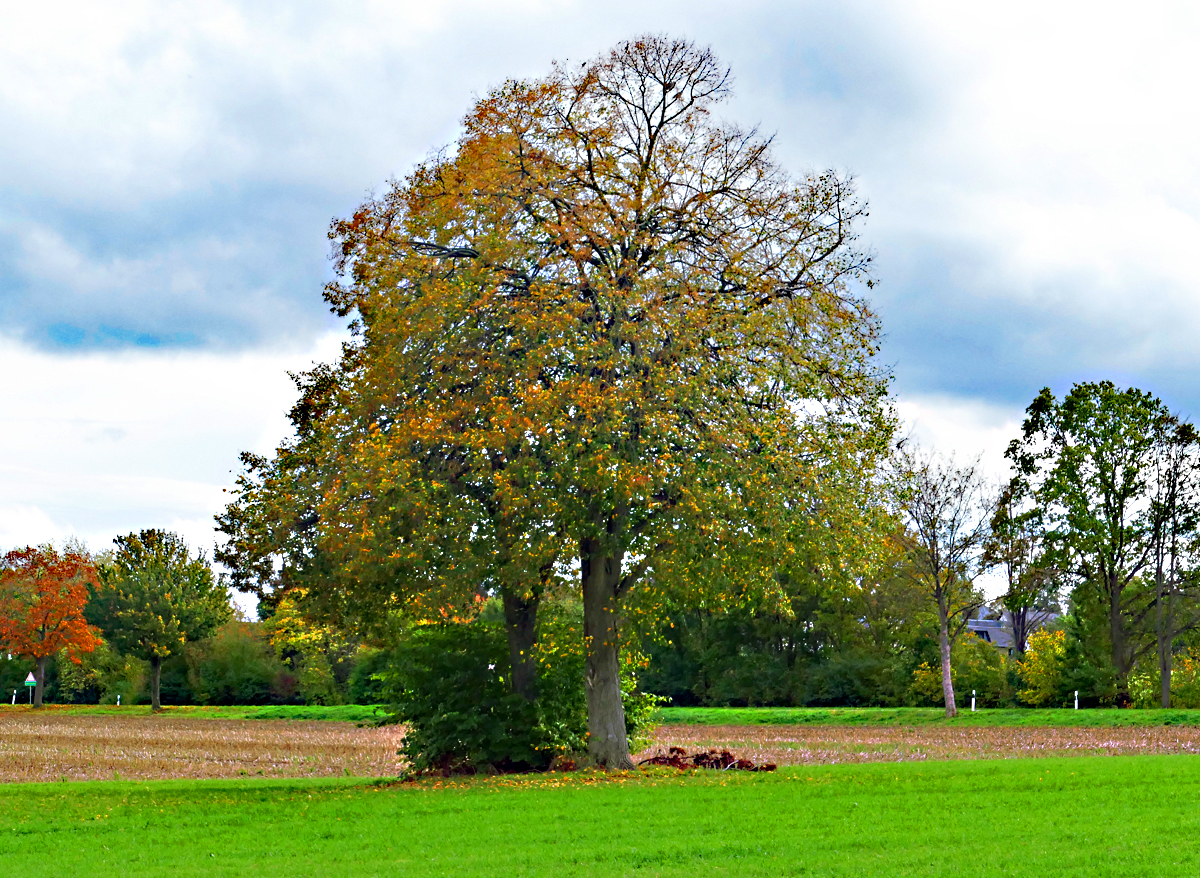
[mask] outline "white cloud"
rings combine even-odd
[[[896,408],[902,423],[902,432],[921,446],[953,458],[960,466],[978,460],[981,473],[994,484],[1006,482],[1010,475],[1008,462],[1004,454],[1010,442],[1018,437],[1024,417],[1023,408],[941,395],[912,395],[899,397]]]
[[[152,526],[178,530],[196,547],[210,552],[215,539],[212,516],[222,508],[239,469],[237,454],[244,449],[268,454],[288,432],[286,414],[296,395],[288,374],[337,356],[342,335],[328,334],[309,350],[249,353],[230,358],[208,353],[94,353],[65,357],[35,351],[9,339],[0,339],[0,373],[8,376],[0,391],[0,547],[79,536],[95,549],[107,548],[116,535]]]

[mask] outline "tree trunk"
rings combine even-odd
[[[957,711],[951,671],[951,651],[948,627],[948,614],[943,610],[939,612],[940,620],[939,640],[941,657],[942,680],[945,704],[946,716],[953,717],[957,716]]]
[[[1025,655],[1029,633],[1029,607],[1023,607],[1014,611],[1009,611],[1013,629],[1014,645],[1017,656],[1023,659]]]
[[[34,697],[33,706],[38,709],[43,705],[44,689],[48,656],[37,657],[35,674],[36,684],[34,691]]]
[[[1127,707],[1132,703],[1128,691],[1128,679],[1131,668],[1126,653],[1125,633],[1121,613],[1121,590],[1115,575],[1109,575],[1107,583],[1110,608],[1110,623],[1111,655],[1116,678],[1116,706],[1122,708]]]
[[[540,598],[536,596],[528,598],[517,597],[506,590],[502,593],[507,640],[509,649],[512,680],[512,692],[531,702],[537,699],[537,669],[533,652],[537,638],[536,623]]]
[[[151,668],[151,691],[152,711],[156,712],[161,711],[160,686],[162,658],[153,655],[150,660]]]
[[[583,540],[581,544],[581,580],[584,609],[584,628],[586,657],[585,682],[588,713],[588,753],[595,764],[608,770],[632,769],[620,684],[619,640],[620,600],[617,590],[620,580],[622,557],[603,550],[599,542],[594,540]]]
[[[1169,601],[1169,597],[1164,593],[1162,579],[1160,574],[1158,586],[1158,599],[1156,611],[1156,626],[1157,642],[1161,687],[1160,685],[1161,704],[1162,708],[1170,708],[1171,674],[1171,628],[1170,607],[1164,608],[1163,603]]]

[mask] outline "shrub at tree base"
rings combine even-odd
[[[539,642],[537,698],[533,702],[511,692],[507,640],[502,623],[477,621],[465,624],[423,625],[411,630],[393,652],[392,666],[381,674],[391,707],[389,721],[405,723],[408,728],[401,751],[416,772],[471,773],[489,770],[503,772],[546,770],[555,760],[586,751],[587,714],[583,680],[584,659],[580,637],[557,636],[544,628]],[[626,715],[631,739],[639,739],[659,699],[634,692],[631,683],[625,687]],[[546,629],[571,627],[562,619],[545,625]],[[542,661],[552,652],[554,661]]]

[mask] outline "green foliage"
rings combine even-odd
[[[1013,696],[1007,660],[990,644],[969,634],[958,639],[951,648],[951,680],[960,709],[969,705],[971,696],[975,693],[976,707],[992,707],[1012,704]],[[944,703],[944,697],[940,656],[934,656],[921,662],[913,671],[910,684],[910,694],[913,704],[930,705]]]
[[[384,703],[386,699],[384,691],[385,687],[383,676],[392,660],[390,654],[385,650],[367,647],[361,647],[355,655],[353,668],[348,681],[348,703],[356,705],[371,705]]]
[[[499,771],[546,768],[555,756],[584,747],[580,718],[570,715],[571,699],[558,697],[552,678],[540,680],[542,697],[536,705],[511,692],[507,681],[507,643],[502,627],[478,621],[474,624],[418,626],[395,648],[392,668],[387,677],[394,719],[408,726],[402,751],[415,770],[473,771],[490,767]]]
[[[1029,638],[1026,654],[1020,664],[1020,677],[1024,685],[1019,694],[1022,701],[1033,706],[1051,706],[1060,702],[1066,649],[1065,632],[1041,629],[1033,633]]]
[[[173,533],[152,529],[116,538],[117,549],[99,568],[99,585],[91,587],[84,617],[101,630],[112,649],[150,662],[151,703],[157,708],[161,702],[161,671],[163,660],[178,656],[185,644],[206,637],[234,615],[224,586],[217,580],[202,553],[193,556],[181,537]]]
[[[1189,649],[1172,656],[1171,678],[1171,708],[1200,709],[1200,655]],[[1135,708],[1158,708],[1161,703],[1161,677],[1158,665],[1156,661],[1130,675],[1130,694]]]
[[[215,578],[203,554],[192,555],[178,534],[157,530],[145,531],[116,538],[117,550],[99,569],[100,585],[92,590],[86,613],[88,621],[101,629],[110,645],[118,651],[148,660],[165,658],[178,652],[183,643],[205,638],[233,615],[226,590]]]
[[[1013,690],[1009,677],[1010,661],[989,643],[971,635],[964,635],[955,644],[951,652],[952,667],[955,671],[956,691],[961,707],[969,707],[971,695],[974,691],[977,707],[1009,706],[1013,703]]]
[[[681,608],[671,613],[660,634],[645,641],[652,660],[641,680],[645,690],[670,697],[676,705],[897,705],[905,703],[913,669],[923,661],[937,661],[936,620],[921,589],[905,572],[906,557],[896,553],[851,585],[809,575],[787,576],[782,584],[792,596],[786,603],[772,607],[749,602],[730,606]]]
[[[342,703],[343,699],[335,678],[332,665],[324,652],[313,652],[303,658],[299,663],[298,692],[306,704],[333,705]]]
[[[189,681],[199,703],[219,705],[252,705],[295,701],[299,683],[278,658],[264,637],[256,631],[254,624],[238,621],[227,622],[211,639],[188,647]]]
[[[101,642],[93,652],[81,656],[78,664],[71,662],[61,655],[55,658],[58,671],[58,690],[62,700],[75,703],[104,703],[115,704],[119,695],[123,704],[130,705],[136,703],[139,696],[144,694],[147,674],[146,661],[120,653],[106,642]]]
[[[489,768],[502,771],[544,769],[557,757],[572,756],[586,750],[587,715],[583,681],[584,660],[579,607],[568,603],[543,607],[535,659],[538,667],[537,698],[532,702],[512,692],[507,641],[503,625],[483,618],[470,623],[414,626],[390,653],[391,667],[382,673],[393,719],[409,726],[402,751],[416,770],[476,771]],[[661,699],[637,690],[635,670],[642,657],[626,650],[622,686],[627,732],[634,745],[644,742]]]
[[[1195,541],[1195,515],[1200,499],[1195,492],[1196,432],[1172,414],[1159,398],[1136,388],[1121,390],[1108,381],[1076,384],[1060,402],[1046,387],[1029,406],[1021,435],[1007,450],[1016,472],[1008,493],[1031,504],[1031,513],[1047,526],[1040,538],[1045,547],[1037,566],[1060,571],[1069,581],[1079,633],[1090,637],[1080,643],[1091,669],[1101,670],[1096,646],[1104,646],[1116,701],[1127,699],[1127,679],[1140,657],[1153,648],[1156,590],[1153,586],[1156,557],[1172,573],[1188,553],[1182,549]],[[1172,575],[1172,589],[1182,584]]]
[[[276,653],[296,678],[300,697],[308,704],[334,705],[345,702],[349,678],[352,674],[357,642],[326,625],[314,623],[304,612],[302,592],[281,595],[263,622],[262,631],[270,641]]]

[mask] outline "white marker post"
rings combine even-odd
[[[32,704],[33,687],[36,687],[37,683],[33,673],[30,672],[27,677],[24,684],[29,690],[29,703]]]
[[[1079,695],[1078,690],[1075,690],[1074,695],[1074,709],[1077,710],[1079,709],[1079,701],[1078,697]]]
[[[972,690],[971,712],[975,712],[976,708],[976,690]]]
[[[117,706],[120,706],[121,702],[121,696],[122,695],[118,694],[117,699]]]

